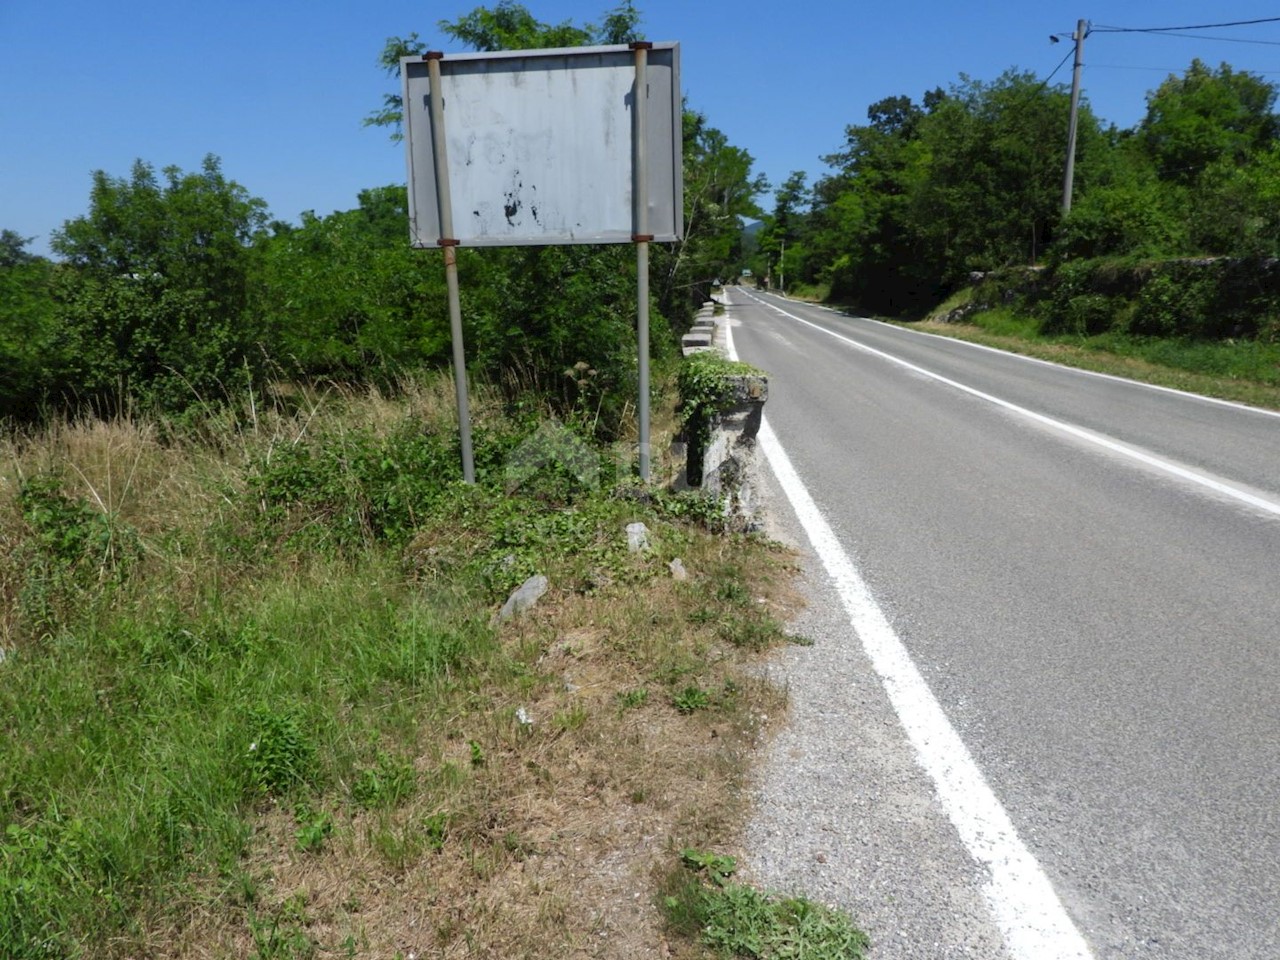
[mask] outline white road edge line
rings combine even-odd
[[[1270,514],[1280,516],[1280,504],[1104,436],[1066,422],[1039,413],[961,383],[862,343],[784,310],[773,304],[747,294],[750,298],[788,318],[826,334],[857,349],[889,361],[911,371],[1066,434],[1095,445]]]
[[[940,802],[973,859],[987,869],[990,878],[982,889],[1014,960],[1093,960],[1092,952],[1063,907],[1045,873],[1018,836],[1012,822],[949,721],[862,578],[796,472],[767,421],[763,420],[757,437],[773,471],[838,592],[847,615],[877,673],[923,769],[932,779]],[[737,360],[729,322],[723,324],[727,353]]]
[[[901,334],[919,337],[943,339],[949,342],[1026,362],[1050,367],[1076,374],[1111,381],[1138,388],[1170,394],[1212,405],[1221,406],[1274,418],[1280,418],[1280,410],[1273,410],[1191,392],[1162,385],[1149,383],[1099,371],[1076,367],[1038,357],[1015,353],[985,344],[902,326],[868,317],[859,317],[843,313],[823,304],[812,304],[816,307],[849,319],[865,320]],[[777,309],[776,305],[760,298],[755,298],[759,302]]]

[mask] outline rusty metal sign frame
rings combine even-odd
[[[639,42],[628,45],[451,55],[434,52],[401,60],[408,173],[411,243],[416,247],[444,248],[464,479],[474,482],[455,247],[631,242],[636,245],[638,278],[637,323],[639,362],[639,475],[649,481],[649,241],[676,241],[683,236],[682,110],[678,43]]]
[[[683,230],[682,115],[678,43],[652,43],[647,50],[644,130],[635,127],[635,49],[626,45],[439,55],[403,58],[401,65],[410,198],[411,240],[416,247],[435,247],[442,236],[465,246],[543,245],[630,242],[635,231],[633,220],[634,163],[641,158],[647,169],[647,214],[655,241],[678,240]],[[452,233],[441,232],[435,142],[444,135],[453,210]],[[432,106],[430,63],[439,67],[440,117]]]

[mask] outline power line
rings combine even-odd
[[[1280,46],[1280,41],[1255,40],[1243,38],[1223,37],[1167,31],[1148,34],[1153,36],[1197,39],[1222,42],[1230,42],[1259,45],[1271,45]]]
[[[1211,29],[1236,26],[1254,25],[1258,24],[1280,22],[1280,17],[1267,18],[1219,23],[1200,24],[1168,27],[1130,28],[1099,25],[1095,26],[1091,25],[1091,30],[1099,32],[1128,33],[1150,33],[1154,34],[1188,30]]]
[[[1105,69],[1152,72],[1157,72],[1175,75],[1186,69],[1185,66],[1173,67],[1166,67],[1112,64],[1091,63],[1088,66],[1092,69]],[[1280,74],[1280,70],[1252,70],[1248,73],[1267,75]]]
[[[1054,76],[1074,53],[1074,48],[1069,48],[1066,54],[1056,67],[1049,74],[1042,82],[1036,93],[1040,90],[1047,86]]]

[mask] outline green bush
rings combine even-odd
[[[1251,338],[1258,335],[1266,318],[1274,316],[1280,305],[1280,276],[1273,265],[1265,261],[1241,260],[1186,260],[1165,262],[1154,267],[1150,278],[1138,294],[1129,332],[1141,335],[1210,340],[1230,338]]]
[[[1189,241],[1186,192],[1179,186],[1159,183],[1149,171],[1134,171],[1119,181],[1095,187],[1083,193],[1062,225],[1051,250],[1051,256],[1057,260],[1125,256],[1153,257],[1175,255],[1187,250]]]
[[[688,480],[691,485],[698,485],[702,480],[700,468],[702,455],[715,419],[738,401],[743,378],[765,378],[764,372],[746,363],[728,360],[715,351],[703,351],[685,357],[679,369],[677,378],[678,410],[684,436],[688,446]]]
[[[241,758],[243,780],[250,795],[272,796],[284,794],[295,788],[315,782],[317,778],[316,746],[306,732],[303,719],[293,710],[273,710],[260,706],[250,711],[245,723],[245,744]]]
[[[409,248],[407,188],[400,185],[361,191],[357,208],[320,217],[304,212],[299,228],[277,225],[273,236],[260,238],[255,249],[249,310],[258,325],[271,332],[270,353],[288,375],[308,379],[323,377],[393,384],[398,374],[422,365],[439,365],[447,360],[450,341],[443,266],[438,255]]]
[[[23,518],[33,533],[32,543],[36,546],[40,559],[55,567],[65,569],[88,569],[101,576],[118,572],[135,558],[139,549],[136,535],[132,529],[113,515],[93,507],[83,498],[72,498],[63,493],[61,479],[44,475],[30,478],[23,483],[19,493],[19,502]]]
[[[92,608],[122,585],[141,555],[141,545],[135,530],[117,515],[90,504],[85,498],[65,495],[59,477],[39,474],[24,481],[19,489],[18,504],[30,535],[17,551],[21,565],[19,601],[26,632],[35,637],[54,635],[68,618],[81,614],[81,607]]]
[[[1275,328],[1275,318],[1280,312],[1280,268],[1269,258],[1201,258],[1158,261],[1137,261],[1130,259],[1104,259],[1061,262],[1049,273],[1033,309],[1041,322],[1041,332],[1050,336],[1063,334],[1094,337],[1114,329],[1139,337],[1160,337],[1190,340],[1265,339]]]
[[[261,335],[246,313],[251,239],[265,224],[265,203],[223,175],[219,159],[209,155],[198,174],[165,167],[162,183],[151,165],[137,160],[128,179],[94,172],[89,213],[69,221],[53,235],[52,246],[68,263],[58,290],[58,327],[65,351],[55,387],[67,405],[87,403],[105,414],[134,403],[164,411],[179,411],[236,396],[262,373]]]
[[[424,432],[418,424],[406,420],[384,437],[367,430],[352,430],[333,437],[320,433],[298,443],[275,447],[257,459],[250,473],[248,486],[264,535],[280,535],[301,545],[347,552],[376,542],[403,544],[450,486],[461,478],[460,456],[452,441]]]
[[[28,422],[37,419],[50,383],[52,371],[59,366],[60,351],[54,319],[53,286],[57,268],[49,262],[32,257],[15,259],[11,253],[8,263],[0,263],[0,420]]]

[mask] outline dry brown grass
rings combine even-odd
[[[17,497],[25,479],[46,475],[60,478],[63,492],[128,525],[137,535],[150,576],[172,576],[175,596],[189,592],[208,558],[182,548],[182,538],[197,537],[231,508],[233,495],[243,487],[246,465],[255,457],[270,459],[274,448],[298,443],[321,423],[383,435],[412,416],[427,429],[447,433],[457,427],[452,380],[436,375],[404,380],[393,397],[374,387],[280,387],[281,395],[271,404],[256,400],[239,410],[222,410],[195,428],[178,428],[165,422],[122,414],[112,419],[60,418],[33,432],[0,433],[0,650],[15,645],[24,559],[19,546],[26,534]],[[472,415],[477,426],[502,417],[502,403],[498,390],[481,382],[471,387]],[[155,549],[162,540],[172,548]]]
[[[663,579],[642,590],[618,589],[593,597],[562,598],[503,628],[502,643],[521,670],[512,678],[494,678],[443,711],[438,729],[422,730],[416,767],[422,787],[412,800],[395,809],[363,812],[340,821],[327,851],[302,853],[294,841],[295,820],[287,809],[264,811],[247,868],[258,883],[256,911],[262,923],[279,922],[278,933],[341,956],[345,943],[359,956],[664,958],[687,948],[667,944],[655,900],[657,883],[683,847],[720,848],[732,843],[744,812],[743,776],[767,720],[784,710],[784,696],[747,667],[760,654],[747,654],[718,640],[715,623],[690,624],[690,615],[712,588],[708,575],[733,552],[749,552],[758,563],[747,577],[753,603],[781,617],[791,602],[789,555],[757,544],[704,539],[686,561],[705,576],[683,583]],[[182,932],[154,940],[155,955],[192,958],[249,956],[256,945],[236,913],[212,907],[204,916],[183,918]],[[717,694],[715,707],[683,715],[671,706],[670,690],[690,683]],[[450,817],[440,850],[426,842],[426,823],[441,812]],[[644,704],[623,706],[625,693],[647,689]],[[478,744],[484,763],[473,765],[471,741]],[[516,709],[524,709],[533,724],[521,724]]]

